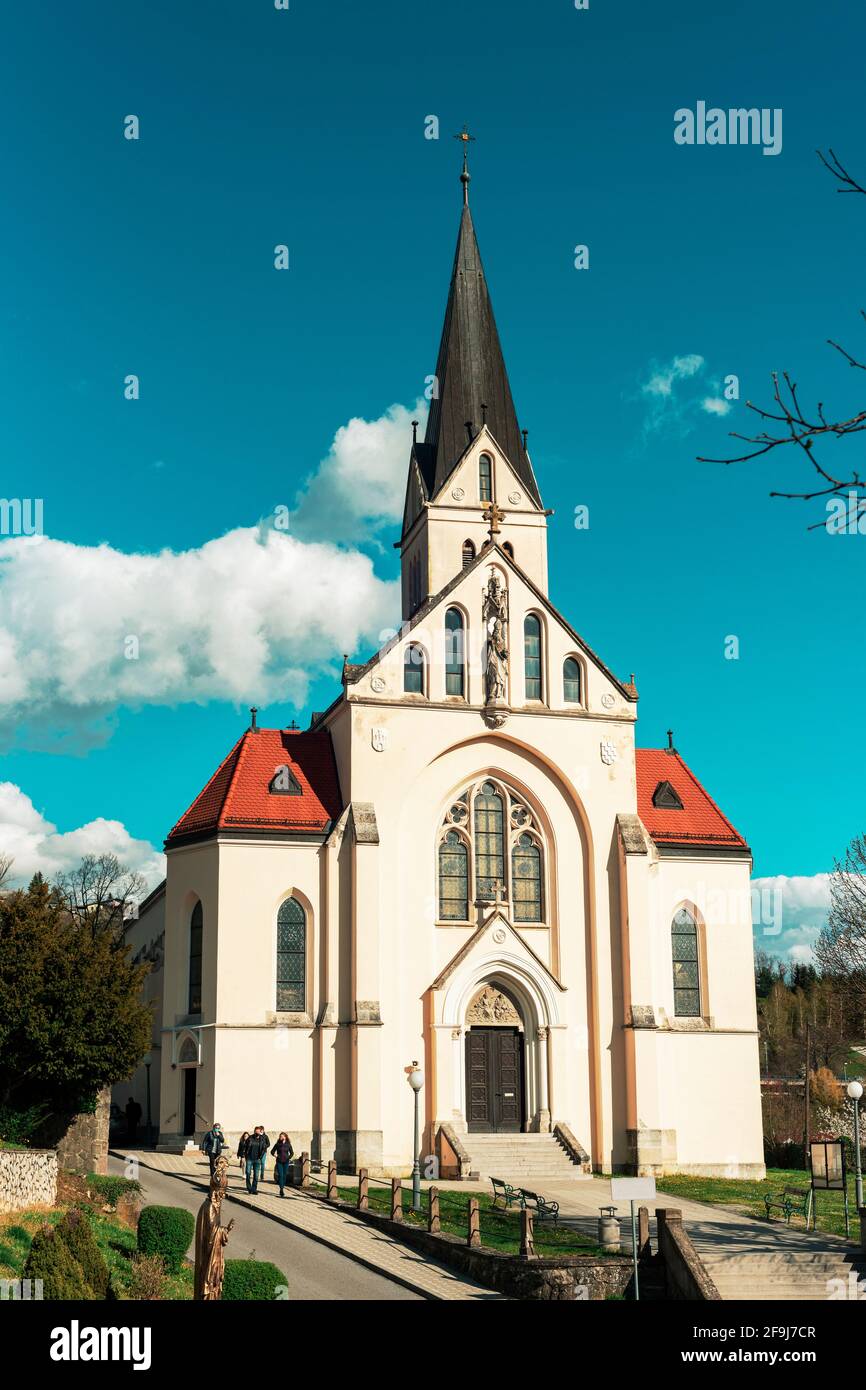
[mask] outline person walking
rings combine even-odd
[[[264,1164],[269,1144],[268,1136],[265,1134],[264,1127],[259,1125],[248,1138],[245,1159],[246,1185],[248,1193],[256,1196],[258,1189],[258,1183],[260,1176],[264,1177]]]
[[[209,1158],[211,1177],[214,1172],[216,1161],[228,1145],[220,1124],[215,1122],[211,1128],[205,1135],[202,1141],[201,1149]]]
[[[284,1188],[288,1178],[290,1162],[293,1156],[293,1148],[288,1133],[282,1130],[270,1152],[275,1158],[275,1166],[274,1179],[279,1185],[279,1194],[282,1199],[285,1195]]]
[[[142,1116],[142,1107],[133,1097],[129,1097],[128,1103],[125,1108],[125,1114],[127,1125],[127,1136],[130,1141],[135,1140],[137,1133],[137,1128]]]
[[[240,1137],[237,1150],[237,1156],[241,1170],[244,1171],[245,1166],[247,1146],[250,1136],[249,1131],[244,1131]]]

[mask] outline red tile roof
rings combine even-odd
[[[748,850],[747,842],[731,824],[677,753],[652,749],[636,749],[636,766],[638,814],[650,836],[658,845],[721,846]],[[652,797],[661,782],[667,782],[673,787],[683,804],[682,809],[655,807]]]
[[[323,832],[343,809],[330,734],[326,731],[246,730],[201,792],[170,832],[166,846],[219,829]],[[301,786],[301,794],[289,795],[269,792],[269,786],[279,768],[288,767]]]

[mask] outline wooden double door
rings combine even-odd
[[[520,1132],[523,1127],[524,1101],[524,1063],[522,1034],[517,1028],[499,1027],[471,1027],[466,1034],[466,1072],[467,1124],[470,1132]]]

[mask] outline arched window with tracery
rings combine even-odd
[[[277,932],[276,1008],[277,1012],[304,1012],[306,1008],[306,912],[301,903],[293,896],[282,902],[278,912]]]
[[[501,902],[514,923],[543,923],[545,915],[545,868],[543,835],[533,812],[516,792],[494,778],[484,778],[468,786],[447,809],[438,836],[438,863],[439,921],[471,921],[476,902]]]
[[[695,918],[688,909],[682,907],[674,916],[671,929],[674,1006],[675,1017],[699,1017],[701,1012],[700,995],[700,974],[698,928]]]

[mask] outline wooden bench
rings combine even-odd
[[[523,1201],[520,1191],[503,1180],[491,1177],[494,1195],[492,1206],[496,1208],[501,1204],[505,1210],[512,1206],[523,1207]]]
[[[781,1193],[766,1195],[764,1199],[767,1221],[771,1220],[771,1214],[774,1209],[783,1213],[787,1224],[790,1224],[791,1215],[796,1213],[802,1216],[808,1228],[811,1211],[812,1192],[811,1188],[807,1189],[786,1186]]]
[[[522,1205],[532,1211],[538,1222],[551,1221],[555,1226],[558,1222],[559,1204],[555,1201],[548,1201],[541,1195],[525,1189],[520,1189],[520,1194],[522,1201]]]

